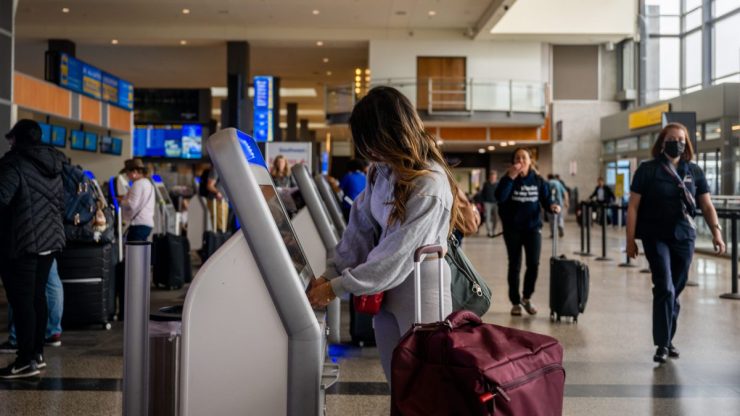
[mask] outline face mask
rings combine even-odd
[[[683,154],[685,147],[685,143],[678,141],[668,141],[664,143],[664,152],[668,157],[672,158],[676,158]]]

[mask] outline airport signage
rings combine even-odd
[[[133,109],[133,84],[114,76],[69,55],[62,53],[59,57],[59,65],[58,80],[53,80],[59,85],[72,91],[81,94],[103,101],[130,111]]]
[[[305,163],[311,173],[313,168],[312,161],[312,152],[313,142],[272,142],[265,145],[265,154],[268,166],[272,166],[273,161],[279,154],[285,157],[290,167],[297,163]]]
[[[239,140],[242,150],[248,162],[248,163],[258,165],[267,168],[267,166],[264,159],[263,159],[258,147],[253,138],[246,134],[238,130],[237,131],[237,136]]]
[[[662,118],[662,113],[670,111],[670,103],[663,103],[630,113],[628,123],[629,129],[636,129],[661,124]]]
[[[270,142],[274,140],[273,117],[273,107],[274,103],[273,90],[273,76],[255,76],[253,81],[254,91],[254,97],[253,101],[254,105],[254,139],[258,142]]]

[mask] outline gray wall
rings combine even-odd
[[[553,50],[553,99],[558,100],[595,100],[599,98],[599,46],[589,45],[554,45]]]

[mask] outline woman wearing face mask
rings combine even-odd
[[[542,226],[540,206],[547,212],[560,213],[560,208],[550,191],[549,185],[534,169],[529,151],[523,148],[517,148],[512,158],[512,166],[507,170],[506,174],[499,182],[495,195],[499,205],[499,214],[502,221],[504,238],[507,250],[509,263],[508,268],[509,297],[512,304],[511,315],[518,316],[522,315],[522,307],[531,315],[537,314],[537,310],[531,300],[537,278],[541,246],[541,230]],[[519,278],[523,248],[526,256],[526,269],[524,280],[523,294],[519,290]]]
[[[693,150],[687,128],[680,123],[670,123],[664,127],[652,149],[653,160],[642,163],[636,171],[632,182],[627,217],[627,254],[634,259],[639,252],[634,238],[641,239],[652,272],[653,292],[653,340],[657,348],[653,361],[664,364],[668,357],[679,358],[679,353],[672,343],[677,327],[677,322],[680,306],[678,298],[686,284],[694,250],[696,231],[693,219],[698,206],[712,231],[715,250],[723,254],[725,248],[717,215],[711,201],[707,182],[701,168],[692,162]]]

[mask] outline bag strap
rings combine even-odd
[[[678,186],[682,191],[684,195],[684,198],[682,198],[682,205],[684,209],[684,214],[694,213],[696,210],[696,203],[693,195],[689,192],[684,183],[677,172],[674,166],[663,162],[660,166],[677,182]]]

